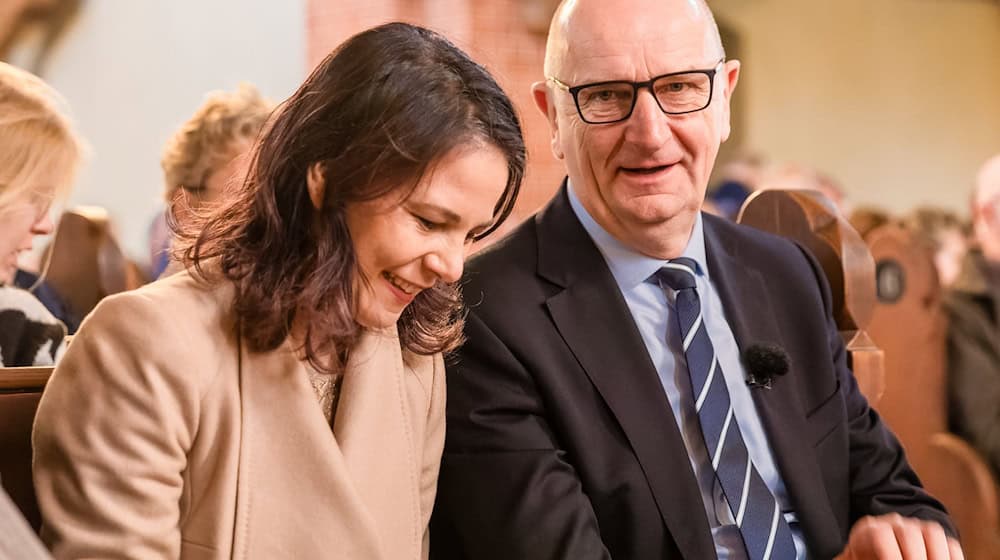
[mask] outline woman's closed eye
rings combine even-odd
[[[443,224],[434,221],[426,218],[418,214],[414,213],[412,214],[422,229],[426,231],[436,231],[440,230],[443,226]]]

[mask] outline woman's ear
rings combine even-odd
[[[322,162],[318,162],[311,165],[307,172],[307,187],[310,198],[315,208],[318,210],[322,208],[326,188],[325,175],[325,166]]]

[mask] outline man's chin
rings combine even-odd
[[[675,197],[664,196],[653,204],[645,204],[631,209],[628,213],[632,222],[638,225],[653,227],[658,226],[677,219],[692,219],[700,207],[691,205]]]

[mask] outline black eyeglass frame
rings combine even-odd
[[[640,89],[648,89],[657,105],[664,114],[673,115],[682,115],[702,111],[710,105],[714,96],[714,82],[716,76],[726,61],[723,57],[712,69],[690,70],[670,73],[657,76],[643,82],[630,82],[626,80],[612,80],[590,83],[574,86],[570,86],[555,77],[547,78],[561,88],[571,94],[578,114],[585,123],[592,124],[612,124],[625,121],[631,117],[638,99]],[[705,74],[709,79],[710,89],[706,104],[698,109],[678,112],[672,112],[664,109],[652,88],[653,83],[661,79],[686,74]],[[633,87],[633,95],[631,105],[627,113],[621,118],[610,121],[590,121],[585,117],[581,108],[578,96],[579,92],[586,88],[605,85],[610,84],[627,84]]]

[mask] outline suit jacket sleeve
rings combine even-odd
[[[140,297],[128,295],[107,299],[98,306],[80,330],[52,376],[40,402],[33,431],[34,480],[43,520],[43,536],[56,558],[179,558],[181,543],[179,524],[186,455],[196,431],[199,394],[183,367],[184,338],[158,310]]]
[[[599,533],[596,517],[575,470],[566,459],[546,418],[546,411],[531,376],[497,336],[472,311],[466,321],[467,340],[449,371],[448,433],[432,530],[435,536],[431,556],[435,559],[539,559],[570,558],[581,560],[610,558]],[[509,488],[521,488],[525,491],[511,494]]]

